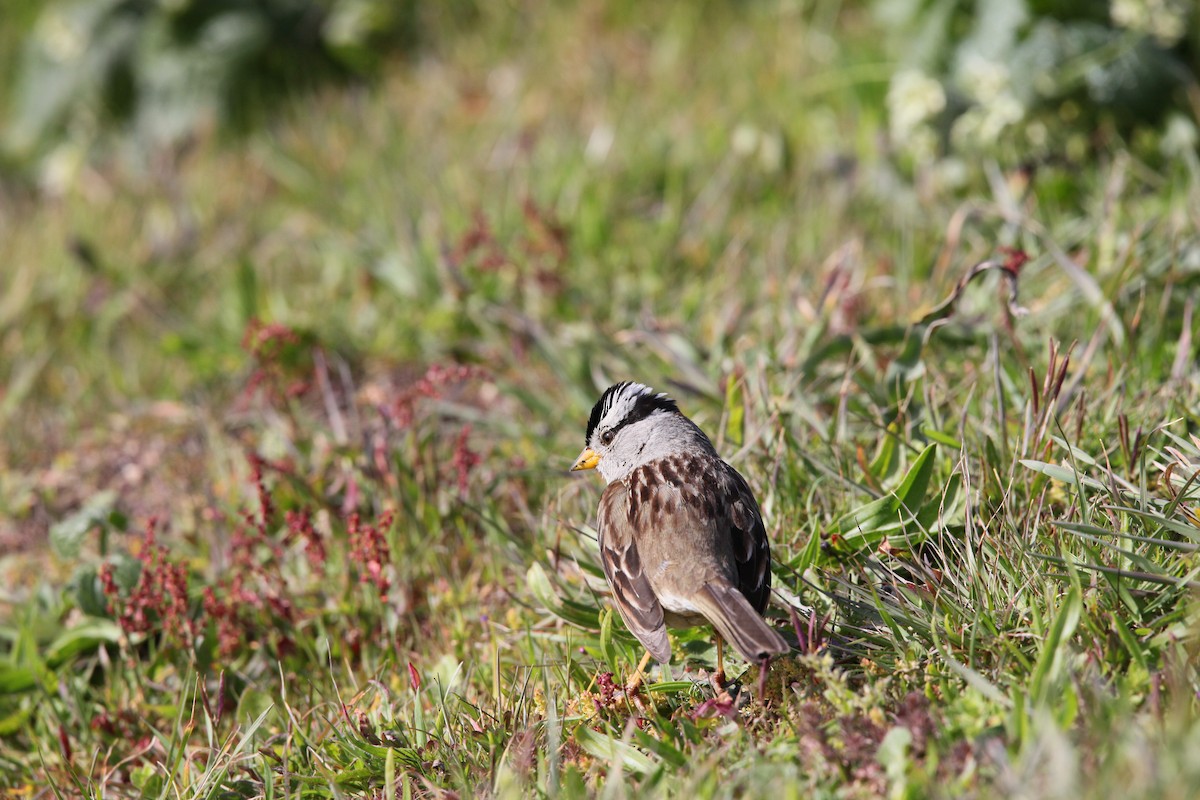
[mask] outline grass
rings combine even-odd
[[[966,183],[898,169],[880,148],[887,75],[869,19],[854,8],[708,4],[641,7],[587,3],[498,9],[391,71],[379,87],[298,99],[288,118],[237,143],[208,137],[168,159],[117,159],[80,173],[57,198],[6,193],[0,247],[7,278],[0,319],[4,467],[0,491],[0,791],[17,796],[194,797],[502,796],[1191,797],[1200,791],[1196,603],[1200,452],[1194,321],[1200,181],[1194,169],[1140,160],[1111,137],[1088,164],[1046,164],[1030,176],[983,158],[966,164]],[[567,475],[591,404],[608,382],[629,377],[669,390],[751,482],[769,523],[778,593],[770,614],[798,647],[762,681],[750,670],[734,703],[701,681],[715,655],[704,631],[678,633],[674,658],[636,702],[616,689],[641,654],[605,602],[592,529],[600,485]],[[1026,253],[1013,314],[1006,271],[992,269],[959,286],[974,263]]]

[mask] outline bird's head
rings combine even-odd
[[[597,468],[608,483],[621,479],[634,469],[657,458],[685,451],[693,447],[711,447],[703,433],[683,415],[672,398],[643,384],[625,381],[609,387],[592,409],[587,426],[584,449],[572,467],[572,471]]]

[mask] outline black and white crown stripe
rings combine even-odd
[[[679,413],[679,409],[675,401],[665,393],[656,393],[654,389],[643,384],[628,381],[624,381],[608,388],[594,406],[589,418],[585,439],[585,447],[591,443],[592,436],[599,424],[610,412],[615,405],[622,402],[631,402],[632,406],[618,424],[612,428],[614,432],[618,429],[642,420],[658,411]]]

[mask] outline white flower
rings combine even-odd
[[[46,55],[58,63],[63,64],[76,60],[84,53],[87,45],[87,35],[78,23],[78,18],[72,18],[56,10],[52,10],[39,17],[35,34],[39,40]]]
[[[936,164],[933,175],[936,184],[944,190],[955,190],[960,189],[967,185],[970,177],[970,171],[966,162],[959,158],[949,157],[943,159]]]
[[[940,82],[915,69],[907,69],[896,73],[892,78],[887,97],[890,130],[893,141],[904,144],[922,124],[943,110],[946,103],[945,93]]]
[[[747,157],[753,154],[759,145],[760,133],[756,127],[746,123],[739,123],[734,130],[731,139],[731,148],[735,154],[741,157]]]
[[[1146,0],[1112,0],[1110,7],[1110,17],[1117,26],[1133,30],[1144,30],[1148,20],[1149,11]]]
[[[968,148],[985,148],[995,144],[1004,130],[1024,117],[1024,107],[1011,93],[1004,91],[987,104],[972,107],[962,114],[955,122],[951,131],[951,138],[957,145]]]
[[[961,148],[971,149],[979,146],[982,142],[980,131],[982,126],[984,111],[981,107],[972,107],[955,119],[951,129],[951,139],[955,145]]]
[[[973,53],[968,53],[962,60],[958,70],[958,83],[965,94],[981,104],[987,104],[1007,93],[1010,85],[1010,76],[1008,67],[1004,64]]]
[[[1195,124],[1189,119],[1177,113],[1171,115],[1168,119],[1159,146],[1161,152],[1168,158],[1180,158],[1190,153],[1195,153],[1200,136]]]
[[[585,147],[585,156],[588,162],[594,164],[599,164],[605,161],[611,150],[615,139],[615,129],[607,123],[600,123],[592,129]]]
[[[1003,92],[996,97],[988,108],[988,118],[997,136],[1005,128],[1023,119],[1025,114],[1025,109],[1022,103],[1010,92]]]
[[[38,179],[41,189],[50,196],[61,197],[75,184],[86,162],[86,149],[75,141],[67,140],[55,147],[41,162]]]
[[[1043,122],[1037,121],[1029,124],[1026,128],[1025,132],[1028,142],[1035,147],[1040,148],[1046,145],[1050,136],[1047,127]]]
[[[904,144],[904,151],[917,162],[926,163],[935,161],[938,153],[939,143],[939,138],[937,133],[927,125],[922,125],[912,132]]]
[[[1186,0],[1111,0],[1110,15],[1113,22],[1118,26],[1152,36],[1164,47],[1170,47],[1179,41],[1185,34],[1190,14]]]
[[[764,171],[770,173],[778,172],[785,165],[786,148],[784,138],[779,132],[761,135],[757,155],[759,164]]]

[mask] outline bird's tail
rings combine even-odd
[[[728,584],[708,583],[698,592],[693,601],[719,634],[727,641],[749,662],[758,663],[773,656],[788,652],[790,648],[781,635],[769,626],[740,591]]]

